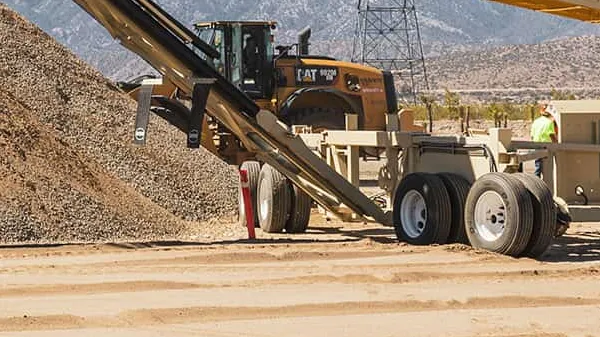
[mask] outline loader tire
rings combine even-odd
[[[345,116],[343,108],[322,108],[314,107],[312,108],[301,108],[293,111],[288,120],[288,125],[305,125],[312,126],[313,132],[321,132],[325,130],[345,130]]]
[[[310,196],[291,182],[288,182],[291,196],[291,204],[290,215],[285,225],[285,229],[287,233],[297,234],[298,233],[304,233],[308,228],[311,213],[312,199]]]
[[[532,201],[533,211],[533,228],[530,240],[525,249],[521,255],[526,257],[537,258],[543,255],[551,245],[554,237],[557,220],[557,213],[553,198],[553,194],[543,180],[532,174],[520,173],[515,173],[514,176],[518,178],[525,186],[528,190]]]
[[[394,197],[393,222],[396,234],[399,240],[415,245],[445,244],[449,236],[452,222],[450,198],[442,180],[436,175],[425,173],[412,173],[403,178],[398,187]]]
[[[533,228],[533,208],[531,198],[525,185],[517,178],[511,175],[503,173],[489,173],[479,178],[472,186],[468,195],[465,207],[465,222],[468,238],[473,247],[482,249],[501,254],[517,257],[522,254],[530,240]]]
[[[257,194],[258,196],[257,203],[259,222],[260,226],[264,232],[271,233],[281,233],[283,230],[288,219],[291,201],[291,195],[287,180],[283,175],[270,165],[266,164],[262,167],[259,178]]]
[[[255,228],[259,226],[258,216],[257,201],[257,189],[259,177],[261,169],[260,163],[256,161],[244,161],[240,167],[240,169],[244,169],[247,170],[249,186],[251,197],[251,202],[252,210],[254,217],[254,222]],[[242,193],[241,184],[239,184],[238,189],[238,205],[239,223],[243,226],[247,225],[244,203],[243,195]]]
[[[346,120],[345,113],[347,110],[343,107],[333,108],[335,107],[308,107],[293,110],[290,115],[286,120],[286,125],[305,125],[312,126],[312,131],[316,133],[328,130],[346,130]],[[378,157],[384,150],[377,148],[365,147],[361,147],[359,152],[361,157]],[[360,123],[361,116],[359,113],[359,125]]]
[[[466,179],[459,175],[450,173],[439,173],[438,175],[444,183],[450,197],[451,210],[452,214],[452,221],[450,230],[450,234],[448,239],[448,243],[455,243],[468,244],[469,242],[466,231],[464,220],[464,214],[465,204],[471,185]]]

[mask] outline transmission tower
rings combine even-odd
[[[416,10],[414,0],[358,0],[358,20],[354,40],[352,61],[357,62],[390,71],[395,74],[397,88],[401,100],[417,103],[417,97],[419,93],[429,88]]]

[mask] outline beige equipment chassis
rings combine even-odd
[[[432,136],[428,134],[405,132],[399,131],[398,116],[393,114],[387,116],[387,131],[355,131],[357,123],[355,115],[350,114],[346,117],[347,131],[328,131],[321,134],[302,133],[302,126],[298,126],[298,132],[308,146],[332,167],[358,188],[360,182],[359,175],[359,147],[385,148],[385,165],[380,168],[378,176],[378,187],[385,191],[386,211],[392,211],[394,196],[402,177],[415,172],[437,173],[442,172],[458,174],[472,183],[485,174],[493,172],[516,173],[524,163],[541,158],[551,158],[552,144],[543,144],[524,141],[513,141],[511,129],[493,128],[478,136]],[[545,165],[544,180],[549,187],[554,186],[554,174],[552,165]],[[349,214],[350,209],[340,213],[345,220],[351,220],[357,214]]]

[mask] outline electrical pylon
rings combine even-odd
[[[401,101],[417,103],[417,97],[422,91],[429,90],[429,86],[416,9],[414,0],[358,0],[358,18],[354,40],[352,61],[357,62],[390,71],[395,74],[397,88]]]

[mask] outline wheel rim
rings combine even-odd
[[[475,226],[480,237],[486,241],[491,242],[495,241],[501,237],[505,230],[506,218],[506,206],[500,194],[494,191],[485,191],[477,200],[474,211],[474,218]]]
[[[400,213],[402,224],[404,231],[409,237],[414,239],[419,237],[424,231],[427,220],[427,208],[424,197],[417,191],[411,190],[406,194],[402,200]]]
[[[270,212],[270,205],[269,200],[271,191],[269,190],[269,186],[266,181],[266,179],[262,179],[260,183],[260,216],[262,220],[266,220],[267,219]]]

